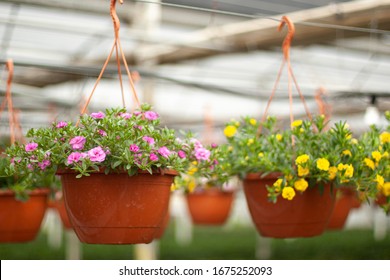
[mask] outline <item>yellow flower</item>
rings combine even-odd
[[[261,151],[258,155],[258,157],[263,157],[264,155],[263,151],[262,153]]]
[[[295,120],[291,125],[291,127],[295,128],[293,127],[298,127],[302,125],[303,121],[302,123],[302,120]]]
[[[228,125],[224,130],[224,135],[229,138],[233,137],[236,133],[237,132],[237,128],[236,127],[232,125]]]
[[[295,192],[293,188],[291,187],[284,187],[282,193],[282,197],[286,199],[291,200],[294,198],[295,194]]]
[[[254,126],[258,123],[257,122],[255,119],[251,118],[249,122],[251,122],[249,123]]]
[[[302,166],[298,165],[298,176],[302,177],[308,175],[309,173],[309,168],[303,168]]]
[[[279,141],[283,140],[282,139],[282,135],[280,134],[276,134],[276,139]]]
[[[386,143],[390,142],[390,132],[384,131],[386,132],[384,132],[380,135],[380,139],[381,143]]]
[[[329,167],[328,174],[329,172],[329,179],[332,180],[335,178],[338,171],[337,167],[333,166]]]
[[[254,139],[250,138],[252,139],[248,139],[247,144],[249,146],[254,143]]]
[[[287,181],[291,181],[293,177],[291,174],[287,174],[289,175],[285,175],[285,177]]]
[[[373,170],[375,169],[375,164],[370,158],[366,158],[365,157],[364,162],[366,165],[367,166]]]
[[[196,186],[196,183],[194,178],[191,178],[188,183],[188,190],[191,194],[193,192]]]
[[[307,189],[308,185],[308,182],[304,179],[302,178],[295,181],[294,186],[294,188],[298,191],[303,192]]]
[[[384,177],[378,174],[377,173],[375,181],[377,182],[377,188],[378,190],[382,190],[383,189],[384,181]]]
[[[231,151],[229,152],[233,151],[233,146],[229,146],[228,149],[228,151]]]
[[[328,171],[329,169],[330,164],[328,160],[324,158],[321,158],[317,160],[317,168],[324,171]]]
[[[298,156],[295,161],[296,164],[299,165],[306,163],[309,159],[309,155],[305,154]]]
[[[174,184],[176,183],[172,183],[170,187],[170,189],[172,192],[178,189],[180,188],[176,185]]]
[[[236,127],[239,127],[240,126],[240,122],[239,121],[235,121],[234,123]]]
[[[349,178],[353,177],[354,169],[352,165],[350,163],[349,166],[348,164],[344,175]]]
[[[283,182],[283,179],[276,179],[278,180],[274,182],[273,186],[274,186],[276,191],[279,192],[280,192],[281,187]]]
[[[390,182],[386,182],[383,187],[382,192],[385,196],[390,196]]]
[[[188,175],[192,175],[199,170],[198,169],[197,167],[193,167],[189,168],[189,169],[187,173]]]
[[[341,153],[344,155],[352,156],[352,154],[350,150],[345,150]]]
[[[249,156],[246,156],[245,159],[247,162],[249,160]]]
[[[345,165],[341,163],[340,163],[337,165],[337,169],[340,171],[344,170],[345,168],[346,170],[346,165]]]
[[[379,151],[375,151],[371,153],[372,157],[374,158],[376,162],[379,162],[381,160],[382,156],[380,152]]]
[[[384,158],[388,158],[389,154],[387,151],[383,153],[382,156]]]
[[[352,138],[351,141],[351,143],[355,145],[358,144],[358,140],[356,138]]]
[[[191,162],[193,166],[194,164],[195,166],[199,163],[197,161],[192,161],[194,162]]]

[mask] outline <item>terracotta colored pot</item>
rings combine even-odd
[[[259,174],[249,174],[243,181],[244,191],[250,213],[257,230],[263,237],[285,238],[308,237],[321,235],[325,230],[334,206],[335,198],[335,191],[331,189],[331,185],[325,185],[323,193],[317,187],[309,188],[302,194],[298,193],[291,201],[279,197],[276,203],[269,202],[266,186],[272,186],[277,179],[278,174],[271,174],[261,179]]]
[[[146,172],[131,177],[124,173],[106,175],[103,173],[96,173],[80,178],[76,178],[74,173],[68,173],[62,172],[61,178],[64,195],[65,204],[71,224],[81,242],[96,244],[125,244],[150,243],[154,238],[168,210],[171,184],[176,173],[167,171],[164,175],[157,173],[152,175]]]
[[[335,206],[332,212],[332,214],[327,227],[329,229],[341,229],[343,228],[348,217],[351,209],[360,207],[361,202],[358,197],[358,193],[356,191],[353,187],[341,186],[337,191]]]
[[[71,229],[73,228],[71,224],[65,207],[65,203],[62,197],[61,199],[57,199],[49,200],[49,207],[55,209],[59,215],[62,223],[65,229]]]
[[[233,192],[227,192],[214,188],[206,190],[192,193],[186,195],[187,204],[192,220],[194,224],[205,225],[221,225],[225,223],[228,218],[231,211],[231,208],[234,197]]]
[[[26,242],[34,240],[39,232],[44,215],[47,208],[47,198],[49,193],[49,189],[37,189],[29,192],[29,199],[24,202],[16,200],[14,192],[7,190],[6,191],[2,190],[0,192],[0,242]]]

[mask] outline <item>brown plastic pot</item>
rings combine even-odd
[[[329,229],[335,229],[333,230],[343,229],[351,209],[360,207],[361,201],[359,200],[357,191],[353,187],[343,186],[337,190],[335,205],[332,214],[327,227]]]
[[[327,226],[334,206],[335,198],[335,191],[331,188],[330,184],[325,185],[322,194],[318,187],[309,188],[303,193],[297,193],[295,197],[290,201],[279,197],[276,203],[268,202],[268,193],[266,186],[272,186],[278,177],[278,174],[274,173],[260,179],[260,174],[249,174],[243,181],[244,191],[248,207],[253,221],[259,234],[265,237],[284,238],[310,237],[321,235],[325,230]]]
[[[224,224],[230,215],[232,203],[234,198],[234,193],[231,191],[222,191],[216,188],[213,188],[187,194],[186,193],[186,198],[189,211],[191,217],[194,224],[203,225],[220,225]]]
[[[34,240],[39,232],[44,215],[47,208],[47,201],[49,190],[47,189],[37,189],[29,192],[29,199],[23,202],[15,199],[15,193],[8,190],[0,190],[0,242],[4,243],[11,242],[26,242]]]
[[[146,172],[133,176],[129,176],[125,173],[115,174],[94,173],[89,176],[84,176],[80,178],[76,178],[74,173],[60,172],[66,208],[71,224],[81,242],[96,244],[126,244],[149,243],[153,240],[168,210],[170,194],[170,187],[176,174],[175,172],[156,173],[152,175]]]

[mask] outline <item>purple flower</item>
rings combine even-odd
[[[99,129],[101,130],[98,130],[98,133],[102,136],[107,136],[107,133],[103,130]]]
[[[77,162],[81,161],[79,160],[85,157],[85,153],[84,155],[84,157],[82,153],[77,152],[73,152],[68,156],[67,161],[68,164],[72,164],[76,162]]]
[[[57,123],[56,128],[62,128],[67,126],[68,125],[67,122],[61,121]]]
[[[145,118],[149,120],[154,120],[158,119],[159,115],[156,112],[152,111],[146,111],[144,114]]]
[[[42,162],[38,163],[38,166],[42,169],[40,170],[44,170],[52,163],[48,160],[43,160]]]
[[[99,112],[92,113],[89,115],[93,118],[98,119],[102,119],[106,116],[105,115],[103,112],[99,111]]]
[[[72,145],[72,149],[76,150],[80,150],[84,148],[84,143],[85,145],[86,139],[82,136],[77,136],[73,138],[69,141],[70,146],[71,145]]]
[[[132,117],[132,114],[128,113],[120,113],[120,117],[125,118],[123,119],[128,119]]]
[[[181,158],[186,158],[186,154],[183,150],[179,150],[178,152],[178,156]]]
[[[27,152],[29,152],[33,151],[37,149],[38,145],[37,143],[31,142],[32,143],[28,143],[25,147],[25,151]]]
[[[133,152],[138,152],[139,151],[139,147],[135,144],[131,144],[129,148],[130,151]]]
[[[88,151],[88,155],[89,159],[93,162],[103,162],[105,160],[106,154],[103,149],[99,146]]]
[[[148,136],[144,136],[142,139],[148,143],[148,144],[153,145],[155,142],[153,138]]]
[[[196,159],[201,160],[208,160],[210,156],[210,151],[202,147],[198,148],[196,148],[195,151],[195,155]]]
[[[158,161],[158,156],[156,154],[152,153],[150,155],[150,160],[153,161]]]
[[[159,147],[158,152],[159,154],[166,158],[168,158],[170,154],[171,153],[167,147],[164,146],[160,148]]]

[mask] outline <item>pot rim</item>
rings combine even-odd
[[[168,175],[177,176],[178,174],[179,173],[175,170],[169,169],[158,169],[158,171],[153,171],[153,174],[151,174],[146,170],[138,170],[138,174],[142,174],[159,175]],[[59,169],[56,171],[56,175],[73,174],[78,174],[78,172],[74,170],[70,169]],[[122,170],[118,172],[113,172],[105,175],[112,175],[123,174],[127,174],[127,171]],[[104,174],[104,169],[102,169],[98,172],[92,172],[89,174]],[[133,177],[131,176],[130,176],[128,177]]]
[[[43,188],[38,188],[31,190],[26,190],[27,195],[30,196],[42,195],[46,195],[50,193],[50,188],[46,187],[41,187]],[[15,196],[16,192],[12,190],[8,189],[0,189],[0,196]]]

